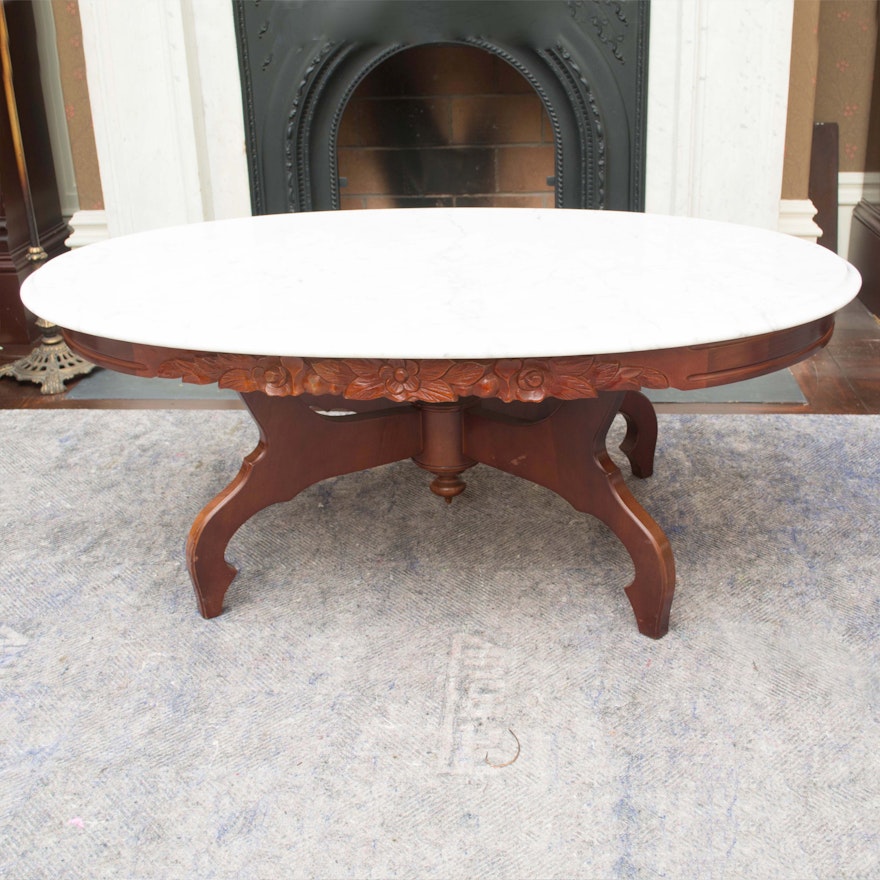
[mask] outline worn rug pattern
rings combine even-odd
[[[448,507],[428,491],[429,476],[408,462],[327,481],[255,517],[233,538],[228,555],[241,572],[228,593],[226,613],[211,622],[198,617],[184,562],[184,537],[197,511],[232,478],[257,434],[243,411],[0,411],[3,451],[0,461],[0,876],[13,880],[81,878],[577,878],[878,878],[880,871],[880,418],[868,416],[662,416],[655,477],[627,484],[671,537],[679,579],[669,635],[656,642],[639,635],[623,591],[632,569],[614,535],[546,490],[480,466],[469,472],[467,492]]]

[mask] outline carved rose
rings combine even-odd
[[[510,384],[514,399],[524,402],[540,402],[549,394],[549,387],[556,384],[552,369],[545,361],[537,361],[531,360],[523,362],[522,367],[512,375]]]
[[[553,396],[555,391],[559,391],[559,384],[551,361],[542,359],[517,360],[505,359],[495,363],[494,373],[500,379],[495,388],[491,388],[492,396],[496,396],[506,402],[518,401],[523,402],[539,402],[548,396]]]
[[[260,359],[251,371],[251,378],[254,384],[270,395],[279,396],[289,393],[292,378],[290,373],[279,361],[272,359]]]

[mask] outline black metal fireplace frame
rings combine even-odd
[[[557,207],[644,210],[644,194],[649,0],[405,0],[234,0],[253,212],[257,214],[336,209],[341,204],[336,152],[338,133],[345,106],[361,81],[385,60],[403,50],[423,45],[467,45],[489,52],[515,68],[540,96],[553,129],[555,149],[555,200]]]

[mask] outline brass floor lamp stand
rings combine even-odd
[[[59,394],[65,390],[64,383],[78,376],[84,375],[92,371],[96,365],[84,360],[72,352],[54,325],[39,318],[36,323],[43,331],[43,339],[27,356],[0,368],[0,377],[7,376],[22,381],[29,381],[40,385],[42,394]]]

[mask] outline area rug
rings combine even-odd
[[[869,416],[661,416],[656,476],[628,485],[671,538],[679,576],[669,635],[656,642],[639,635],[623,591],[631,573],[627,554],[607,530],[547,491],[481,466],[469,472],[467,492],[448,507],[427,491],[428,475],[407,462],[328,481],[254,517],[234,538],[228,555],[240,569],[222,616],[207,622],[198,616],[182,557],[185,534],[198,509],[232,478],[257,434],[242,411],[2,411],[0,603],[0,876],[12,878],[467,878],[875,878],[880,876],[880,572],[877,536],[880,489],[880,418]]]

